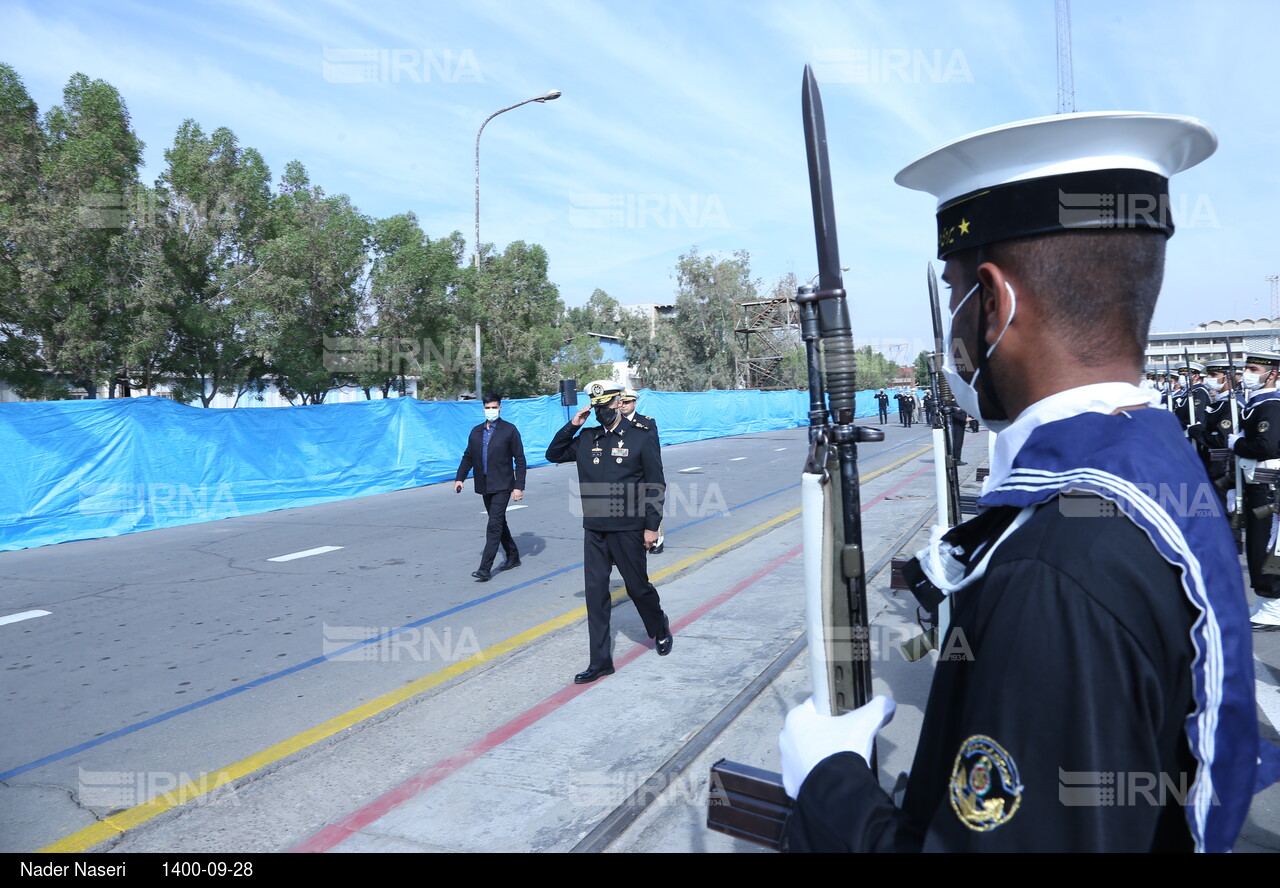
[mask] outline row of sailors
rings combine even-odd
[[[1280,476],[1280,355],[1253,350],[1243,355],[1234,382],[1230,378],[1233,365],[1226,360],[1187,362],[1176,368],[1181,386],[1174,388],[1170,377],[1161,404],[1177,415],[1189,439],[1194,443],[1237,529],[1242,526],[1250,581],[1259,602],[1250,617],[1256,629],[1280,628],[1280,547],[1277,540],[1280,523],[1277,486]],[[1243,500],[1238,508],[1234,499],[1238,476],[1243,485]],[[1146,385],[1160,390],[1160,377],[1148,373]]]

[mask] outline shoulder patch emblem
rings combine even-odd
[[[1225,429],[1230,429],[1232,424],[1230,419],[1223,419],[1219,424],[1220,428]]]
[[[1020,803],[1023,790],[1015,763],[1010,755],[989,736],[975,735],[964,741],[956,758],[951,779],[950,796],[951,805],[963,824],[974,831],[984,832],[995,828],[1013,818]]]
[[[1265,434],[1269,430],[1270,426],[1269,422],[1265,420],[1259,422],[1257,429],[1258,434]]]

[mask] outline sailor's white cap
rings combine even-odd
[[[1134,112],[1085,112],[1025,120],[979,131],[941,146],[904,168],[894,179],[899,185],[933,194],[938,197],[939,259],[951,252],[1018,237],[1073,229],[1146,228],[1172,233],[1173,224],[1168,205],[1168,178],[1209,158],[1217,146],[1217,137],[1203,121],[1187,116]]]

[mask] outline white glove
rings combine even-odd
[[[1242,432],[1234,432],[1228,437],[1227,444],[1227,450],[1234,450],[1234,445],[1242,436]]]
[[[892,720],[896,707],[895,701],[879,694],[862,707],[840,716],[821,715],[815,709],[812,697],[790,711],[779,736],[779,744],[784,788],[788,796],[795,799],[807,775],[824,759],[839,752],[851,751],[857,753],[870,763],[876,732]]]

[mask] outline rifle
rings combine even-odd
[[[1187,424],[1186,429],[1187,437],[1191,437],[1191,429],[1195,424],[1195,419],[1194,396],[1191,378],[1193,372],[1190,361],[1188,348],[1184,347],[1184,363],[1186,370]]]
[[[1243,504],[1244,489],[1241,463],[1233,451],[1229,451],[1234,469],[1234,478],[1236,495],[1231,520],[1233,535],[1240,548],[1244,525]],[[1231,348],[1231,341],[1229,337],[1226,341],[1228,368],[1227,388],[1231,409],[1232,433],[1239,431],[1239,404],[1236,398],[1234,360]]]
[[[949,420],[943,416],[943,395],[949,403],[951,399],[950,388],[941,370],[944,354],[944,335],[941,318],[941,308],[937,280],[933,265],[928,263],[928,288],[936,348],[930,359],[929,369],[931,393],[936,405],[933,424],[933,435],[938,523],[946,530],[960,523],[960,489]],[[932,625],[923,634],[904,643],[902,647],[905,656],[912,661],[920,660],[930,649],[937,649],[941,638],[945,638],[949,621],[950,599],[945,599],[927,611]]]
[[[819,288],[799,287],[797,297],[810,374],[810,448],[802,476],[805,538],[806,629],[816,710],[838,716],[869,701],[872,688],[856,443],[884,440],[880,429],[855,426],[856,362],[847,302],[841,274],[821,96],[810,66],[805,66],[802,101],[819,271]],[[792,804],[782,788],[781,776],[721,759],[712,768],[707,827],[781,850],[786,817]]]
[[[937,280],[933,264],[928,263],[928,288],[935,342],[935,350],[929,365],[931,393],[935,403],[933,430],[935,458],[938,469],[938,512],[939,522],[950,528],[960,522],[960,506],[958,473],[953,454],[953,445],[942,410],[943,398],[951,400],[951,390],[941,369],[944,358],[944,335],[941,318],[941,308]],[[946,506],[945,517],[943,510],[944,502]]]

